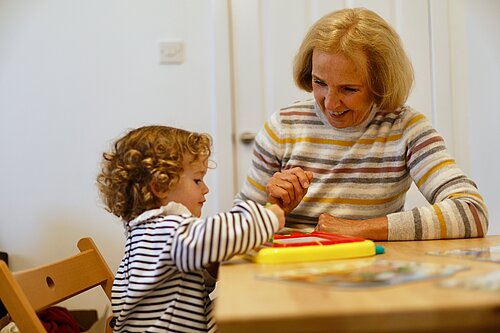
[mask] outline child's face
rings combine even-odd
[[[201,216],[201,211],[204,203],[206,200],[205,195],[210,191],[204,181],[208,166],[208,159],[202,160],[197,160],[193,162],[191,158],[184,162],[184,172],[182,173],[176,186],[170,190],[167,196],[162,201],[162,205],[166,205],[168,202],[173,201],[182,204],[187,207],[194,216],[199,217]]]

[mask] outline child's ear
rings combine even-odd
[[[168,189],[165,189],[160,186],[157,182],[153,181],[151,181],[149,185],[149,187],[151,191],[156,198],[161,200],[166,198],[167,197],[169,193]]]

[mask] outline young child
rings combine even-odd
[[[109,211],[123,220],[126,231],[125,253],[116,275],[112,291],[112,306],[115,332],[215,332],[217,328],[212,311],[213,305],[209,296],[215,285],[215,280],[206,269],[209,265],[228,259],[235,254],[243,253],[269,240],[273,234],[284,226],[284,213],[278,205],[272,205],[266,208],[252,201],[240,201],[230,211],[205,218],[200,218],[205,196],[209,190],[204,181],[211,149],[211,138],[207,135],[164,126],[145,126],[131,131],[116,141],[111,152],[103,153],[102,171],[96,179],[102,199]]]

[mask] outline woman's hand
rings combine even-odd
[[[364,238],[374,240],[388,240],[388,221],[386,216],[364,220],[350,220],[337,217],[324,213],[319,216],[318,223],[314,231],[332,233]]]
[[[281,207],[286,214],[290,213],[301,201],[305,195],[313,177],[312,171],[304,171],[301,167],[296,167],[291,169],[280,172],[277,172],[270,178],[266,187],[266,191],[268,196],[268,201]]]

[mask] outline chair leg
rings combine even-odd
[[[106,319],[105,328],[105,333],[113,333],[113,329],[111,328],[110,323],[113,318],[114,317],[110,316]]]

